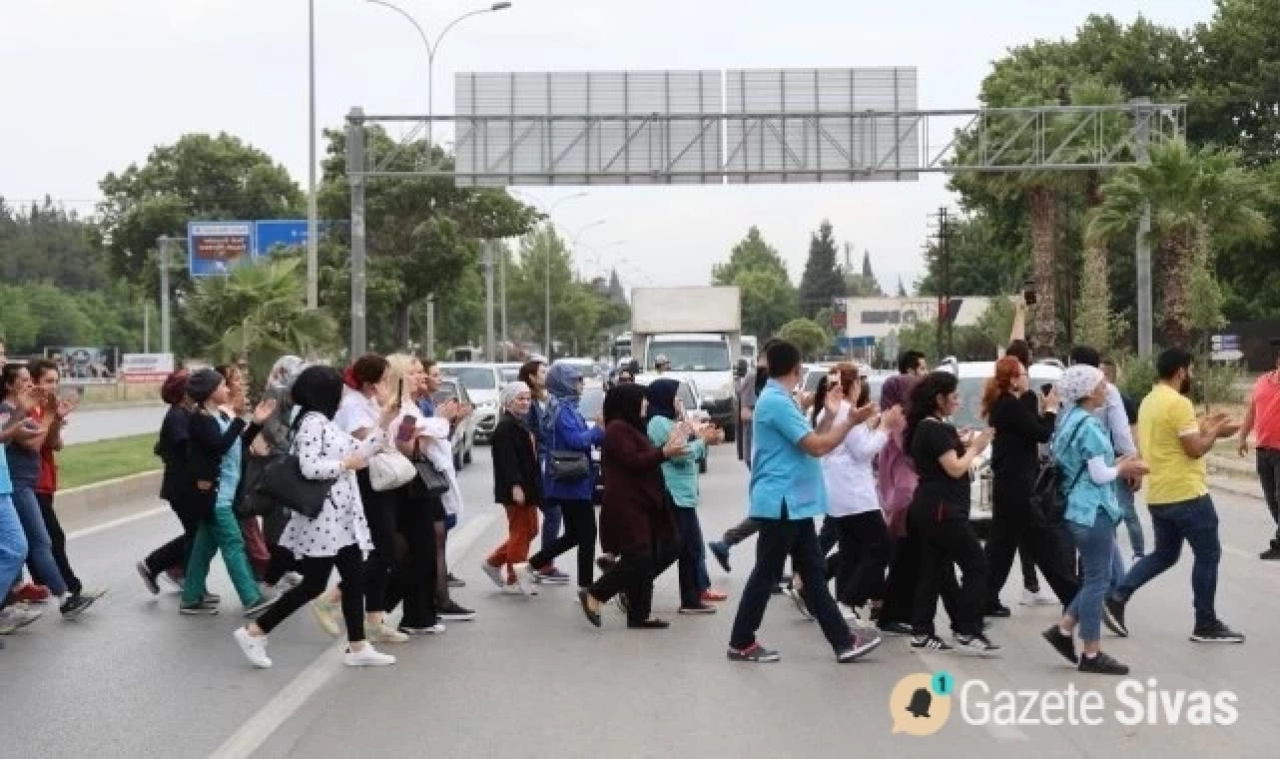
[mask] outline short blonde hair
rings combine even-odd
[[[413,371],[415,364],[421,363],[417,357],[409,354],[398,353],[387,356],[388,367],[387,371],[388,381],[393,388],[399,385],[402,380],[406,383],[402,396],[399,400],[402,405],[406,403],[412,405],[414,387],[409,387],[407,383],[409,376]]]

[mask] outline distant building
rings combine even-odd
[[[850,346],[871,347],[881,343],[901,330],[910,328],[919,322],[936,322],[940,303],[934,296],[908,296],[904,297],[856,297],[843,299],[845,328],[836,330],[837,339],[844,338],[843,343]],[[974,326],[991,304],[992,297],[951,297],[951,315],[954,327]]]

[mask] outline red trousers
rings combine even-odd
[[[539,526],[537,504],[505,505],[508,523],[508,539],[492,553],[488,559],[489,565],[496,567],[507,566],[507,583],[515,583],[514,565],[528,561],[530,544],[537,537]]]

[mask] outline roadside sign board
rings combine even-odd
[[[307,220],[268,220],[255,222],[255,256],[260,257],[267,257],[273,249],[281,246],[286,247],[306,246],[308,240]]]
[[[225,275],[232,266],[251,259],[255,253],[255,223],[247,221],[200,221],[188,223],[189,272],[193,277]]]

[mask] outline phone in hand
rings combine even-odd
[[[1047,396],[1052,392],[1053,387],[1053,383],[1044,383],[1040,387],[1041,394]]]

